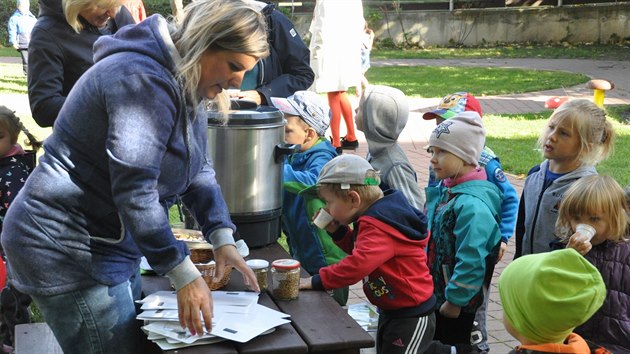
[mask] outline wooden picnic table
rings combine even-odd
[[[275,301],[268,290],[260,294],[259,303],[270,308],[289,314],[291,318],[291,323],[276,327],[275,332],[257,337],[246,343],[240,343],[228,341],[207,345],[189,347],[165,352],[163,353],[193,354],[210,353],[215,354],[250,353],[333,353],[342,354],[359,353],[361,348],[374,347],[374,339],[364,330],[347,313],[327,292],[311,290],[307,291],[301,291],[297,300],[287,301]],[[291,257],[279,244],[275,243],[267,246],[250,250],[250,255],[246,259],[264,259],[270,261]],[[142,286],[145,296],[160,290],[171,290],[170,283],[166,277],[144,275],[142,279]],[[237,271],[232,271],[228,285],[223,290],[244,290],[242,275]],[[302,270],[302,276],[306,277],[309,274]]]

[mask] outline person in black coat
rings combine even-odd
[[[68,20],[64,14],[61,0],[39,0],[39,16],[31,35],[31,41],[29,45],[28,78],[28,92],[31,111],[34,119],[42,127],[51,127],[56,119],[59,112],[69,92],[81,75],[93,65],[92,45],[101,35],[112,34],[125,25],[135,23],[133,18],[125,7],[108,8],[110,3],[103,0],[96,0],[89,4],[92,9],[100,3],[104,4],[101,16],[90,16],[91,9],[84,9]],[[77,32],[70,24],[70,21],[80,23],[81,30]],[[105,14],[110,12],[115,17],[103,20]],[[68,0],[66,7],[71,6],[74,0]]]
[[[239,93],[234,95],[241,99],[253,101],[260,105],[271,105],[270,97],[289,97],[297,91],[307,90],[312,84],[314,79],[314,73],[310,66],[310,51],[294,27],[293,23],[281,12],[276,9],[274,4],[261,1],[254,1],[254,6],[257,6],[265,17],[268,28],[268,40],[271,54],[259,62],[254,69],[245,75]]]

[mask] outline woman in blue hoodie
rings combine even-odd
[[[214,108],[225,112],[230,103],[224,89],[240,86],[243,75],[268,53],[264,17],[244,1],[200,0],[188,5],[183,22],[171,25],[159,15],[152,16],[136,26],[127,26],[112,36],[104,36],[94,43],[94,65],[78,80],[61,110],[53,132],[45,144],[45,154],[10,208],[4,222],[2,245],[7,256],[11,283],[19,290],[30,295],[41,310],[65,353],[141,353],[141,337],[134,302],[140,295],[139,262],[143,254],[155,271],[168,277],[177,291],[180,323],[194,334],[211,330],[212,304],[209,289],[190,259],[186,244],[175,239],[169,225],[167,211],[179,195],[201,226],[205,238],[213,244],[219,279],[225,266],[235,266],[244,276],[245,282],[258,290],[255,276],[234,247],[233,225],[210,161],[206,157],[208,99]]]

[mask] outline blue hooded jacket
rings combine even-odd
[[[333,241],[326,231],[318,228],[311,223],[312,218],[315,214],[325,203],[315,195],[308,193],[299,193],[316,184],[320,172],[324,165],[337,155],[335,150],[329,141],[321,137],[319,142],[308,150],[290,156],[284,166],[283,175],[283,191],[282,229],[286,236],[291,255],[301,262],[301,266],[311,274],[317,274],[320,268],[336,263],[346,255]]]
[[[188,105],[182,88],[175,79],[175,64],[179,56],[170,37],[167,22],[156,14],[134,27],[125,27],[112,36],[101,37],[95,44],[95,64],[77,82],[61,110],[53,132],[44,145],[45,154],[9,210],[5,219],[2,241],[12,272],[13,283],[20,291],[30,294],[52,295],[80,289],[98,283],[112,286],[127,280],[137,271],[141,255],[145,255],[153,269],[162,274],[167,274],[177,290],[200,276],[188,256],[186,244],[173,238],[166,211],[179,194],[201,226],[204,234],[216,247],[234,243],[232,235],[234,228],[210,163],[206,157],[207,135],[207,118],[201,109],[196,112]]]

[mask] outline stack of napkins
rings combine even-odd
[[[163,350],[170,350],[188,346],[210,344],[227,339],[239,342],[246,342],[259,335],[272,332],[275,327],[290,322],[289,315],[258,304],[258,293],[253,292],[217,291],[212,291],[213,305],[213,315],[212,332],[193,336],[187,329],[183,329],[179,323],[178,316],[176,291],[161,291],[150,295],[139,301],[142,311],[136,318],[145,321],[143,329],[147,334],[149,340],[154,341]]]

